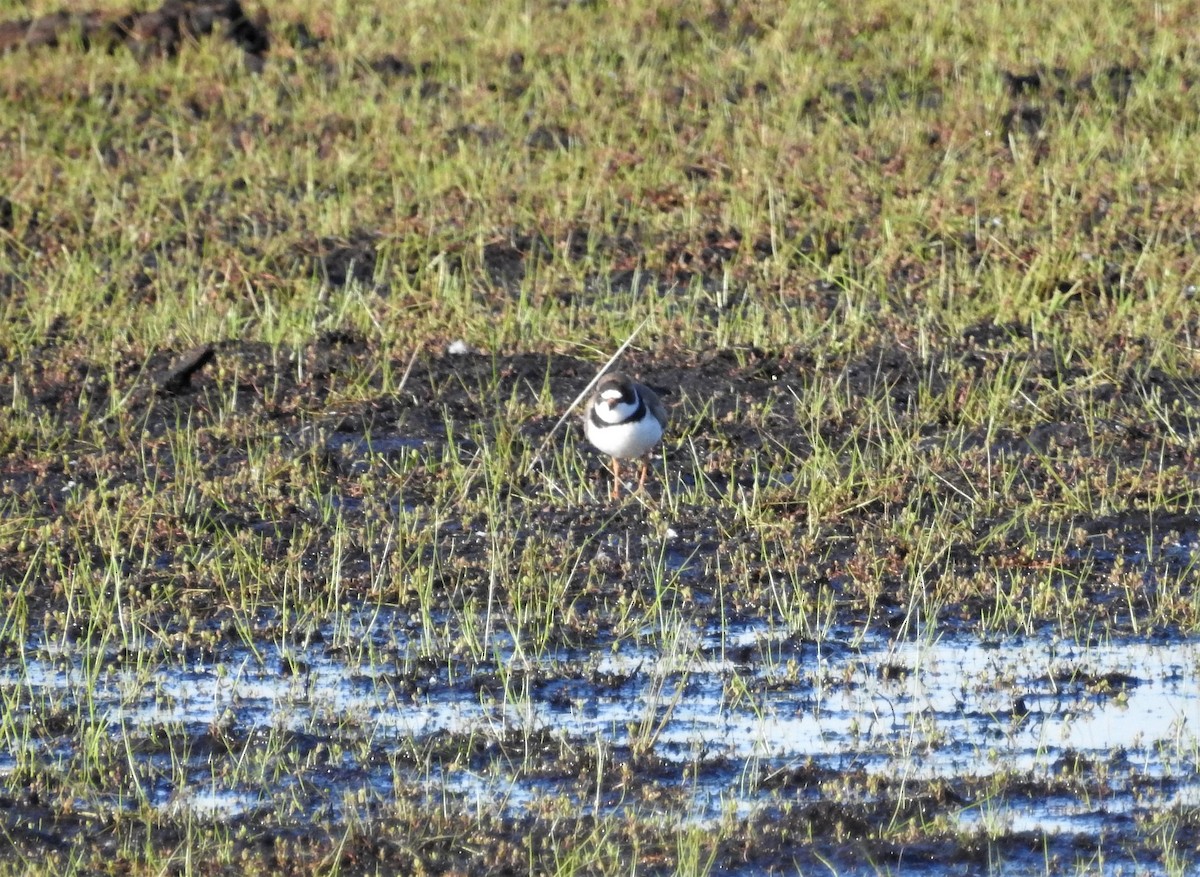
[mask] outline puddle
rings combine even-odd
[[[420,637],[387,612],[369,612],[322,631],[324,643],[357,643],[357,648],[322,645],[305,649],[230,650],[218,658],[140,670],[113,664],[87,675],[81,656],[35,643],[24,664],[0,670],[0,692],[27,713],[53,703],[60,712],[102,717],[113,739],[133,738],[135,758],[162,761],[149,803],[169,814],[190,810],[202,819],[219,820],[267,806],[284,794],[339,815],[348,790],[366,789],[384,800],[420,788],[428,797],[518,815],[544,795],[568,795],[580,806],[612,810],[629,804],[623,796],[579,791],[579,776],[513,757],[512,740],[608,754],[610,764],[583,765],[578,775],[619,769],[612,762],[636,750],[657,765],[657,780],[683,793],[678,819],[700,823],[820,798],[820,785],[797,789],[779,781],[798,771],[830,771],[902,782],[944,779],[971,791],[997,778],[997,795],[966,794],[950,811],[952,822],[965,831],[1090,835],[1117,819],[1129,826],[1152,808],[1200,806],[1200,641],[1111,640],[1097,645],[1029,638],[987,642],[960,635],[924,641],[850,640],[800,641],[765,626],[741,625],[726,633],[683,629],[655,645],[596,654],[558,650],[535,662],[515,655],[511,639],[499,633],[490,644],[510,676],[497,672],[497,662],[423,657]],[[371,754],[366,758],[343,755],[315,781],[280,770],[261,790],[230,782],[211,741],[227,733],[243,742],[285,737],[304,754],[319,746]],[[62,763],[81,756],[72,737],[28,738],[32,752],[0,754],[0,772],[12,772],[19,756]],[[439,759],[436,740],[471,738],[468,758]],[[154,749],[164,735],[190,741],[191,754]],[[1028,795],[1012,793],[1014,776],[1022,787],[1044,787]]]
[[[215,822],[225,821],[251,813],[268,803],[258,794],[235,792],[225,790],[190,788],[179,794],[170,796],[165,802],[159,801],[159,808],[169,815],[175,817],[183,817],[190,816],[204,820]]]

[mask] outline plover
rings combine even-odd
[[[601,379],[585,413],[585,432],[590,443],[602,452],[612,457],[614,481],[612,496],[616,500],[620,490],[620,461],[646,456],[661,439],[668,419],[666,410],[653,390],[620,374],[609,374]],[[643,458],[638,488],[644,487],[649,462]]]

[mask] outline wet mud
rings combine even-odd
[[[1200,660],[1187,611],[1200,545],[1200,516],[1184,501],[1159,511],[1131,473],[1172,471],[1174,497],[1200,490],[1193,451],[1166,436],[1194,434],[1200,384],[1128,367],[1127,350],[1099,351],[1106,380],[1037,346],[1023,325],[983,323],[921,357],[898,344],[837,352],[793,348],[682,351],[647,342],[622,362],[672,406],[674,424],[643,500],[607,501],[607,464],[585,446],[575,418],[553,433],[558,416],[595,375],[594,360],[534,353],[450,352],[450,337],[419,351],[386,349],[354,331],[329,332],[295,348],[232,340],[132,354],[112,368],[81,357],[64,322],[22,366],[0,365],[0,407],[24,406],[58,438],[50,455],[1,432],[0,476],[8,509],[38,519],[37,539],[1,537],[0,578],[22,621],[0,635],[0,692],[16,717],[0,753],[0,855],[47,863],[100,862],[127,849],[221,849],[203,873],[242,873],[240,861],[270,862],[275,873],[550,873],[575,854],[638,873],[677,873],[693,854],[715,874],[838,873],[1179,873],[1200,857],[1197,716]],[[559,293],[562,304],[599,305],[616,291],[668,298],[693,281],[713,290],[746,243],[741,229],[715,225],[687,239],[649,241],[634,222],[600,240],[587,229],[517,229],[481,248],[479,281],[515,297],[531,265],[557,251],[581,259],[590,245],[627,269]],[[260,66],[277,34],[235,2],[166,3],[149,13],[66,13],[0,24],[0,51],[43,50],[67,43],[168,58],[205,33],[232,41]],[[1002,470],[1044,508],[1069,507],[1073,482],[1127,483],[1145,511],[1036,520],[1015,507],[975,517],[916,578],[905,565],[908,547],[879,525],[903,513],[920,524]],[[922,453],[949,455],[934,494],[905,472],[818,516],[798,472],[820,444],[840,450],[835,466],[877,452],[867,402],[919,433]],[[1057,69],[1002,72],[1008,107],[997,121],[1006,141],[1046,141],[1054,107],[1082,99],[1124,103],[1139,71],[1116,66],[1086,81]],[[494,575],[499,563],[535,553],[567,569],[560,614],[528,657],[517,613],[488,615],[484,635],[463,623],[514,603],[516,584]],[[922,420],[920,393],[959,396],[1003,364],[1039,404],[1036,422],[982,429],[947,414]],[[297,246],[291,266],[337,289],[353,283],[375,292],[381,233],[366,229]],[[505,521],[468,496],[447,503],[445,471],[502,444],[520,464],[500,475]],[[808,110],[863,124],[893,83],[830,82]],[[282,571],[248,596],[226,592],[211,569],[233,545]],[[389,53],[366,64],[372,76],[417,81],[416,98],[437,101],[451,88],[428,63]],[[798,220],[783,230],[797,257],[828,264],[864,229],[808,229]],[[395,522],[424,535],[426,582],[386,574]],[[978,629],[1049,579],[1072,599],[1069,608],[1042,607],[1014,629]],[[709,19],[676,21],[681,40],[701,27],[755,39],[762,29],[749,12],[718,6]],[[120,607],[110,619],[81,615],[72,602],[81,569],[95,574]],[[858,402],[801,430],[811,389],[833,383]],[[120,503],[131,510],[130,532],[104,546],[77,533]],[[524,138],[529,154],[576,149],[577,134],[550,121]],[[471,122],[452,130],[446,150],[496,142],[498,130]],[[1100,431],[1081,427],[1077,411],[1116,400],[1119,414]],[[833,284],[811,289],[803,305],[828,318],[842,303]],[[322,596],[323,615],[279,612],[299,587]],[[664,600],[662,625],[630,632],[621,617]],[[914,81],[899,97],[924,108],[944,100],[937,86]],[[726,102],[769,96],[771,82],[730,82]],[[699,187],[730,172],[719,164],[692,163],[683,176]],[[140,499],[165,492],[176,501],[148,521],[137,519]],[[279,30],[301,52],[321,41],[298,22]],[[706,99],[682,85],[664,99],[701,110]],[[779,609],[778,582],[801,595],[792,619]],[[979,259],[977,240],[947,242],[952,258]],[[716,321],[736,299],[695,308],[695,319]],[[564,479],[583,479],[585,500],[564,504]],[[520,94],[526,59],[513,55],[504,66]],[[1157,587],[1169,579],[1180,608],[1164,611]],[[448,271],[473,271],[467,254],[445,253]],[[1063,615],[1088,619],[1075,639],[1063,637]],[[659,274],[640,269],[649,246],[662,251]],[[942,582],[934,616],[913,611]],[[0,198],[0,228],[12,229],[12,204]],[[524,413],[507,423],[496,415],[501,401]],[[140,626],[114,642],[124,612]],[[1158,423],[1143,418],[1145,398],[1157,399]],[[30,250],[52,244],[30,224]],[[5,274],[0,290],[17,295],[22,281]],[[757,239],[749,249],[763,259],[775,244]],[[739,511],[754,501],[762,527]]]
[[[1052,558],[1061,581],[1086,590],[1086,602],[1118,643],[1056,643],[1054,634],[981,642],[972,630],[996,595],[969,594],[916,625],[902,576],[870,598],[856,582],[854,533],[895,510],[886,497],[822,523],[809,567],[789,573],[827,601],[829,628],[805,635],[782,631],[770,600],[774,550],[721,502],[687,503],[673,519],[663,558],[687,640],[638,650],[617,635],[611,607],[657,599],[644,547],[652,529],[645,504],[607,502],[607,466],[580,441],[576,422],[551,437],[556,415],[531,416],[511,425],[520,454],[574,441],[594,498],[571,508],[554,502],[543,470],[514,471],[506,487],[515,515],[505,550],[584,551],[590,571],[571,581],[541,658],[522,662],[507,620],[493,631],[487,653],[471,655],[457,623],[485,598],[495,546],[476,535],[496,525],[474,514],[433,520],[444,454],[471,456],[497,439],[494,399],[534,398],[548,385],[560,411],[593,377],[592,363],[567,357],[437,353],[390,360],[404,386],[327,410],[338,375],[366,371],[388,354],[352,333],[332,334],[283,355],[257,344],[225,342],[128,363],[112,385],[86,363],[41,356],[42,373],[23,376],[34,402],[70,436],[119,392],[145,455],[131,460],[123,431],[65,445],[62,465],[30,467],[19,446],[5,449],[6,491],[65,534],[70,499],[103,486],[161,490],[172,482],[172,439],[183,422],[206,437],[199,463],[216,483],[251,466],[246,445],[272,446],[280,461],[299,461],[319,480],[339,526],[325,525],[311,497],[281,495],[265,515],[261,500],[230,494],[190,503],[147,538],[152,562],[112,557],[76,541],[63,566],[121,564],[128,599],[157,618],[158,635],[109,648],[63,603],[64,585],[48,569],[21,587],[33,624],[25,645],[10,641],[0,691],[23,704],[32,752],[0,763],[21,793],[0,802],[12,850],[43,857],[147,830],[149,844],[175,843],[180,820],[245,829],[249,852],[287,848],[285,871],[337,852],[349,873],[378,861],[403,869],[496,873],[480,862],[549,863],[559,838],[587,831],[589,821],[628,811],[624,829],[646,872],[671,873],[680,854],[645,824],[646,813],[664,812],[685,832],[738,812],[740,839],[707,850],[717,874],[746,874],[831,861],[848,873],[900,869],[942,874],[1004,861],[1004,873],[1040,873],[1048,860],[1070,866],[1090,858],[1166,873],[1162,841],[1150,827],[1174,813],[1170,848],[1185,857],[1198,846],[1194,713],[1200,663],[1193,647],[1139,638],[1123,592],[1109,586],[1113,569],[1137,569],[1152,593],[1155,576],[1194,564],[1200,522],[1185,514],[1071,522],[1086,537],[1075,555]],[[627,366],[662,391],[682,424],[704,424],[669,441],[648,501],[697,487],[688,459],[709,460],[702,487],[711,498],[767,491],[774,499],[780,554],[807,526],[805,499],[785,477],[763,482],[763,459],[801,459],[812,451],[790,424],[818,365],[798,351],[714,353],[688,359],[633,356]],[[250,540],[267,560],[297,553],[314,588],[334,574],[350,609],[341,626],[303,625],[266,609],[252,618],[259,654],[245,651],[245,615],[215,590],[195,549],[229,539]],[[1025,463],[1057,452],[1144,460],[1153,435],[1082,435],[1067,421],[984,437],[959,429],[956,441],[1025,471],[1031,493],[1055,489],[1052,478]],[[456,570],[436,578],[429,598],[410,582],[379,579],[376,561],[385,547],[355,537],[335,549],[335,532],[363,533],[389,516],[438,531],[434,554],[455,557]],[[72,812],[43,763],[79,759],[83,710],[108,717],[109,735],[94,767],[111,793],[105,815]],[[856,392],[908,411],[919,364],[902,354],[878,350],[858,360],[821,365],[844,371]],[[1044,563],[1016,537],[983,555],[966,542],[948,547],[946,565],[962,574],[1006,564],[1015,589]],[[222,785],[212,779],[247,757],[269,758],[277,786]],[[29,549],[3,560],[5,580],[16,584],[28,573]],[[1137,721],[1161,703],[1163,735],[1144,736]],[[738,413],[767,399],[776,417],[759,423]],[[858,441],[853,421],[827,424],[828,437]],[[1031,385],[1064,365],[1031,362]],[[281,795],[296,800],[296,820],[279,820]],[[968,363],[980,354],[974,334],[955,355]],[[126,819],[149,805],[157,829]],[[383,493],[363,497],[359,483],[373,474]],[[373,826],[343,846],[342,825]],[[392,846],[383,838],[416,832],[421,842]],[[1177,383],[1160,389],[1191,400],[1196,388]],[[394,493],[385,485],[399,466],[408,474]],[[435,810],[445,833],[425,830]]]
[[[326,855],[347,821],[372,825],[339,860],[353,872],[359,855],[404,869],[488,871],[474,855],[480,849],[519,870],[521,856],[547,862],[556,838],[569,837],[592,819],[625,815],[622,843],[643,847],[638,867],[669,874],[679,856],[641,822],[656,813],[697,832],[733,815],[741,821],[736,838],[709,850],[716,874],[747,874],[831,861],[852,874],[899,868],[937,874],[1001,863],[1003,873],[1028,873],[1103,858],[1107,872],[1167,873],[1162,842],[1149,830],[1163,813],[1192,814],[1200,804],[1191,716],[1200,708],[1200,645],[1134,640],[1082,645],[1036,638],[991,642],[956,636],[905,643],[835,629],[819,640],[800,639],[756,622],[692,630],[672,652],[634,646],[611,652],[560,646],[536,661],[521,660],[510,637],[494,638],[503,665],[427,648],[424,631],[403,613],[374,608],[311,632],[307,644],[172,655],[148,675],[137,656],[109,654],[88,685],[68,649],[45,640],[34,644],[22,667],[0,672],[0,693],[26,698],[34,714],[29,748],[53,747],[60,758],[87,759],[108,776],[107,814],[64,812],[44,778],[24,796],[0,800],[8,835],[25,855],[69,848],[133,830],[128,819],[148,806],[164,824],[157,842],[170,843],[175,819],[236,827],[249,848],[272,848],[297,838]],[[106,718],[110,741],[94,754],[77,749],[79,700]],[[1167,846],[1184,857],[1200,838],[1200,824],[1185,816]],[[238,779],[237,765],[260,762],[275,780]],[[433,838],[404,818],[444,820]],[[441,832],[471,832],[470,845],[435,839]],[[411,832],[419,842],[392,847],[383,838]],[[13,771],[23,752],[0,757],[0,770]],[[279,821],[288,801],[299,810],[296,821]]]

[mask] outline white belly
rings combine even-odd
[[[640,421],[615,424],[599,427],[588,417],[585,422],[587,439],[600,451],[614,457],[627,459],[639,457],[649,452],[662,437],[662,425],[648,413]]]

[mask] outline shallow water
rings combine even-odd
[[[216,656],[139,669],[127,659],[88,668],[85,651],[34,643],[22,665],[0,670],[0,693],[30,709],[99,717],[114,739],[127,735],[155,778],[145,793],[151,806],[208,819],[231,818],[291,795],[316,811],[344,815],[344,796],[362,788],[386,801],[403,784],[419,786],[430,796],[496,812],[520,812],[545,795],[577,796],[579,807],[626,807],[620,796],[579,794],[569,778],[527,769],[501,741],[549,736],[569,747],[602,744],[610,759],[638,748],[668,767],[660,781],[686,790],[676,818],[704,823],[734,813],[745,817],[816,793],[773,791],[772,778],[800,768],[855,772],[911,781],[1019,776],[1052,785],[1056,793],[966,799],[954,809],[956,824],[967,830],[1085,835],[1132,824],[1152,810],[1200,807],[1200,641],[1110,640],[1096,645],[1029,637],[984,641],[964,635],[903,641],[832,636],[817,644],[762,625],[739,625],[726,631],[682,629],[649,645],[602,653],[558,651],[536,661],[519,656],[507,635],[493,635],[491,647],[511,676],[497,674],[497,661],[421,660],[423,643],[404,620],[376,610],[344,618],[308,647],[231,649]],[[270,741],[269,730],[296,735],[307,749],[333,741],[368,740],[373,753],[394,753],[419,740],[427,747],[447,733],[484,740],[469,762],[374,758],[363,764],[347,753],[317,782],[279,770],[266,785],[251,787],[202,745],[189,755],[147,743],[156,739],[211,740],[214,728],[233,729],[244,739]],[[0,771],[11,771],[23,755],[65,763],[79,756],[77,739],[65,734],[24,743],[34,751],[0,753]],[[611,762],[588,770],[613,771]]]

